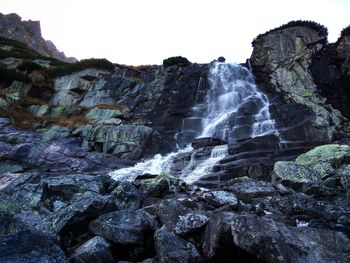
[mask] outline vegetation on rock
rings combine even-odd
[[[4,84],[6,86],[10,85],[13,81],[18,81],[26,83],[31,83],[31,79],[27,76],[21,73],[20,73],[13,69],[0,68],[0,84]]]
[[[57,77],[71,74],[75,72],[90,68],[93,68],[105,70],[114,70],[115,67],[113,63],[112,63],[106,59],[96,59],[92,58],[90,59],[85,59],[75,63],[61,63],[61,65],[60,65],[55,62],[54,64],[59,65],[59,66],[49,71],[49,74],[53,77]]]
[[[163,65],[164,67],[168,67],[177,65],[178,66],[187,66],[192,63],[186,58],[181,56],[176,56],[174,57],[170,57],[166,59],[163,60]]]
[[[317,31],[319,36],[322,38],[327,38],[328,34],[328,29],[324,26],[316,22],[312,21],[298,20],[294,20],[296,21],[291,21],[286,24],[283,25],[268,31],[264,33],[259,35],[253,40],[252,45],[254,46],[256,41],[262,38],[271,33],[275,32],[279,30],[290,28],[292,27],[303,26],[309,27]]]

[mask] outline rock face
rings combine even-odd
[[[53,57],[63,61],[70,62],[74,62],[77,60],[72,57],[66,57],[64,53],[57,50],[57,49],[53,42],[44,40],[41,34],[40,21],[22,21],[21,17],[16,14],[11,14],[5,15],[0,13],[0,36],[12,39],[17,40],[26,44],[42,55],[44,56]]]
[[[291,25],[286,27],[278,28],[258,37],[253,43],[254,49],[251,58],[251,63],[259,86],[274,94],[280,94],[280,98],[273,107],[273,112],[276,119],[280,121],[278,124],[280,128],[284,127],[281,136],[287,140],[301,140],[321,142],[330,141],[336,136],[336,129],[344,120],[340,112],[326,105],[326,99],[320,95],[313,78],[310,69],[312,62],[312,58],[323,48],[327,38],[327,34],[321,32],[310,25]],[[288,123],[282,120],[288,118]]]
[[[322,95],[327,98],[327,102],[331,104],[335,108],[341,111],[345,117],[349,118],[350,116],[349,108],[347,106],[349,102],[348,98],[349,98],[350,71],[349,64],[350,40],[350,34],[344,29],[343,33],[336,43],[333,43],[326,46],[312,57],[312,63],[310,69],[318,89],[320,90]]]

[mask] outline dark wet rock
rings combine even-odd
[[[118,186],[113,190],[112,195],[111,201],[115,204],[118,210],[137,210],[140,206],[142,200],[140,191],[133,185],[131,183],[124,181],[126,182],[120,182]]]
[[[78,263],[113,263],[115,262],[112,255],[109,250],[111,248],[111,244],[103,238],[101,237],[95,237],[85,242],[76,249],[75,250],[70,259],[71,262]]]
[[[349,76],[350,70],[348,57],[350,48],[349,34],[344,35],[340,36],[336,43],[330,43],[314,56],[312,62],[310,69],[318,89],[321,91],[322,95],[326,97],[328,102],[335,108],[339,110],[348,118],[350,117],[350,113],[347,106],[349,103],[349,88],[350,81]]]
[[[0,261],[10,263],[21,263],[26,262],[30,263],[43,262],[61,263],[68,262],[62,250],[47,236],[42,233],[36,231],[28,230],[24,230],[9,235],[1,236],[0,239],[1,246],[0,247]]]
[[[322,179],[319,173],[318,173],[312,169],[307,167],[308,166],[301,165],[294,162],[280,161],[279,161],[275,163],[274,169],[274,173],[276,180],[281,180],[286,181],[292,183],[298,183],[302,184],[305,183],[307,184],[320,183]]]
[[[224,145],[228,143],[227,142],[220,139],[214,138],[198,138],[193,141],[192,144],[191,144],[194,149],[197,149],[205,147],[211,147],[220,145]]]
[[[98,217],[106,208],[108,202],[108,198],[93,192],[86,192],[76,195],[70,202],[70,204],[64,207],[61,207],[50,217],[47,220],[46,226],[48,231],[52,233],[72,232],[77,231],[82,229],[87,231],[88,226],[89,222]]]
[[[176,225],[174,231],[177,235],[183,236],[194,233],[205,226],[209,219],[206,215],[202,214],[192,213],[190,213],[179,217],[179,220]]]
[[[281,223],[265,217],[259,217],[252,215],[240,215],[235,218],[232,223],[232,234],[234,245],[246,251],[255,255],[262,260],[269,262],[347,262],[350,258],[348,252],[350,248],[350,240],[342,233],[334,231],[321,229],[290,227]]]
[[[238,202],[236,195],[232,193],[223,191],[209,191],[211,192],[207,192],[202,195],[203,200],[215,207],[228,206],[232,208],[233,209],[237,208]]]
[[[196,210],[208,210],[213,209],[213,207],[197,199],[182,197],[178,198],[174,197],[176,198],[162,200],[158,205],[156,209],[155,214],[162,224],[164,224],[171,221],[174,225],[178,222],[179,216],[183,216]]]
[[[269,183],[268,182],[260,181],[253,180],[246,177],[246,178],[242,177],[244,178],[239,178],[229,181],[225,187],[225,189],[234,193],[239,199],[244,201],[247,202],[251,202],[253,199],[263,197],[271,196],[275,194],[276,192],[275,188]]]
[[[42,180],[43,188],[44,186],[46,196],[49,198],[57,197],[63,200],[69,200],[74,194],[79,193],[83,193],[87,191],[103,194],[107,192],[108,185],[113,183],[112,179],[109,176],[105,175],[100,176],[96,175],[74,174],[69,174],[67,175],[51,176],[47,178]]]
[[[230,212],[219,212],[221,213],[216,213],[211,216],[204,230],[202,238],[202,248],[203,254],[206,259],[221,262],[217,260],[226,261],[230,259],[226,257],[229,251],[232,250],[233,242],[231,235],[231,223],[234,218],[234,214]]]
[[[150,197],[163,197],[164,195],[183,192],[186,188],[186,183],[180,179],[177,178],[168,174],[160,174],[155,178],[145,179],[140,182],[141,186],[140,185],[140,190],[145,196]]]
[[[100,236],[106,239],[119,244],[128,245],[140,245],[144,244],[145,240],[150,237],[154,231],[158,228],[158,224],[152,216],[145,212],[141,211],[125,211],[118,211],[109,213],[101,216],[92,222],[90,224],[90,231],[96,235]]]
[[[198,262],[202,262],[201,256],[195,246],[191,243],[179,237],[173,233],[169,231],[164,227],[158,230],[157,230],[154,236],[156,249],[159,262],[163,263],[178,262],[191,263]]]

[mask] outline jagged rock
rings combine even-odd
[[[275,110],[273,112],[277,121],[281,121],[279,125],[285,129],[282,133],[284,139],[293,139],[296,134],[301,140],[312,141],[331,141],[336,132],[335,128],[341,125],[343,118],[340,112],[325,105],[325,98],[319,95],[309,69],[312,58],[323,46],[327,36],[319,34],[318,30],[305,23],[304,25],[292,25],[271,31],[261,36],[253,43],[254,49],[250,60],[259,85],[271,92],[283,93],[285,102],[277,103]],[[291,116],[287,117],[288,113],[283,113],[283,108],[287,108],[286,104],[292,103],[301,105],[301,108],[293,107],[293,115],[299,114],[298,112],[304,108],[308,110],[307,115],[303,115],[302,122]],[[291,129],[286,129],[289,125]],[[303,126],[308,128],[303,130]]]
[[[43,138],[44,141],[47,142],[54,140],[65,138],[69,136],[70,132],[68,128],[66,127],[61,126],[57,125],[53,125],[46,131],[42,134]]]
[[[329,44],[314,56],[310,68],[312,75],[317,87],[326,98],[328,103],[329,103],[335,108],[341,111],[345,117],[350,118],[350,113],[347,106],[349,103],[349,77],[350,71],[349,62],[350,40],[349,42],[350,37],[348,33],[345,33],[340,36],[336,43]]]
[[[179,220],[176,225],[174,231],[177,235],[183,236],[194,233],[205,226],[209,219],[206,215],[202,214],[201,214],[190,213],[179,217]]]
[[[67,175],[51,176],[42,180],[41,182],[45,192],[45,195],[51,198],[58,198],[64,200],[70,200],[76,193],[93,192],[101,194],[105,194],[108,186],[108,184],[112,184],[112,179],[107,176],[88,175],[80,174],[69,174]]]
[[[55,211],[53,215],[47,219],[45,226],[50,233],[55,234],[65,231],[66,232],[72,232],[76,231],[75,227],[78,228],[87,228],[89,221],[99,216],[106,207],[108,200],[108,198],[92,192],[86,192],[81,194],[77,194],[70,202],[70,204]]]
[[[187,241],[182,239],[173,233],[169,231],[164,227],[158,230],[157,230],[154,236],[156,249],[159,260],[160,263],[182,262],[187,263],[198,262],[202,262],[201,256],[195,246],[191,243]]]
[[[235,246],[255,255],[259,258],[267,262],[346,262],[350,260],[350,257],[347,251],[350,249],[350,241],[343,233],[322,229],[290,227],[281,223],[265,217],[260,217],[252,215],[242,215],[236,217],[233,221],[231,226],[232,230],[232,238]]]
[[[40,232],[27,230],[23,230],[9,235],[1,236],[0,239],[1,246],[0,249],[0,261],[10,263],[21,263],[26,262],[30,263],[41,262],[64,263],[68,261],[65,256],[63,251],[47,236]]]
[[[222,191],[211,191],[203,194],[202,198],[211,205],[215,207],[219,207],[227,205],[228,206],[234,209],[237,208],[238,202],[237,198],[233,193]]]
[[[146,179],[142,180],[141,183],[140,190],[145,196],[150,197],[162,197],[167,194],[183,192],[186,188],[186,183],[182,181],[182,180],[170,175],[166,174],[161,174],[156,177],[157,178]]]
[[[124,181],[123,181],[119,183],[119,184],[113,191],[111,200],[116,206],[118,210],[138,210],[141,204],[141,196],[140,192],[135,186],[128,182]]]
[[[47,105],[33,105],[28,108],[28,111],[34,114],[35,116],[40,117],[44,115],[48,112],[49,108]]]
[[[55,92],[50,101],[52,104],[66,106],[78,103],[81,98],[81,94],[85,92],[89,87],[91,85],[91,81],[84,79],[85,76],[92,76],[98,78],[108,73],[108,71],[99,69],[89,68],[78,72],[75,72],[69,75],[60,77],[55,79],[55,83],[54,86]],[[105,102],[100,102],[101,104]]]
[[[128,110],[126,108],[120,107],[120,109],[104,109],[94,108],[91,110],[86,114],[86,118],[93,122],[107,121],[108,120],[116,118],[129,118],[130,114]]]
[[[128,245],[143,245],[146,238],[150,236],[158,227],[157,223],[153,217],[147,213],[142,211],[129,211],[125,210],[123,211],[118,211],[109,213],[101,216],[92,222],[90,224],[90,231],[96,235],[100,236],[106,239],[119,244]]]
[[[115,154],[116,156],[128,159],[137,159],[143,155],[147,150],[152,151],[152,141],[153,131],[150,127],[139,125],[123,125],[119,126],[103,125],[91,126],[93,125],[87,125],[75,131],[74,133],[82,137],[84,141],[88,142],[91,148],[97,151]]]
[[[297,157],[295,161],[296,163],[304,165],[315,168],[316,164],[324,163],[326,162],[336,166],[340,166],[343,162],[350,161],[350,146],[346,145],[331,144],[329,145],[323,145],[315,148],[315,149],[308,151],[308,152]]]
[[[279,161],[275,163],[274,170],[275,179],[281,179],[292,184],[295,183],[298,185],[316,185],[316,188],[311,188],[308,192],[309,194],[317,192],[321,194],[327,194],[323,191],[331,191],[330,194],[334,192],[327,188],[337,188],[336,181],[333,181],[333,186],[329,185],[330,181],[329,177],[347,178],[347,163],[349,162],[350,146],[344,145],[330,144],[332,145],[325,145],[317,147],[297,157],[295,162],[291,162]]]
[[[25,43],[44,56],[54,57],[63,61],[71,62],[75,62],[77,59],[70,57],[66,57],[63,52],[59,52],[55,46],[51,41],[45,41],[41,34],[40,21],[22,21],[20,16],[13,13],[8,15],[0,14],[0,25],[1,23],[0,32],[0,36],[8,38],[17,40]]]
[[[275,163],[274,170],[274,174],[277,180],[280,179],[291,182],[298,183],[303,183],[316,184],[321,183],[322,178],[321,178],[320,174],[313,170],[314,169],[309,168],[306,166],[289,161],[279,161]]]
[[[78,263],[113,263],[115,262],[112,255],[109,250],[111,246],[111,244],[103,238],[101,237],[95,237],[85,242],[76,249],[75,250],[70,258],[71,262]]]
[[[241,178],[233,179],[228,182],[225,188],[229,191],[234,193],[238,198],[246,202],[250,202],[255,199],[258,198],[264,197],[271,196],[276,192],[275,188],[269,183],[263,181],[259,181],[253,180],[247,177],[243,177]]]

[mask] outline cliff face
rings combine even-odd
[[[337,43],[333,43],[326,46],[313,57],[312,63],[310,68],[316,84],[322,95],[326,97],[328,102],[335,108],[339,110],[348,118],[350,117],[349,104],[350,86],[350,70],[349,66],[350,48],[350,34],[346,32],[338,39]]]
[[[63,61],[70,62],[74,62],[77,60],[72,57],[66,57],[64,53],[59,51],[56,47],[51,41],[46,41],[41,34],[40,21],[22,21],[21,17],[16,14],[11,14],[5,15],[0,13],[0,36],[5,37],[11,39],[17,40],[26,44],[42,55],[45,56],[56,58]]]
[[[146,66],[136,67],[113,64],[105,60],[89,60],[70,64],[40,55],[22,43],[0,38],[0,244],[0,261],[9,262],[114,262],[122,261],[143,262],[300,262],[349,262],[350,238],[349,196],[350,146],[336,144],[317,146],[324,143],[349,142],[350,135],[346,118],[348,114],[349,36],[345,34],[334,44],[327,44],[325,29],[312,22],[289,24],[261,35],[254,42],[254,49],[250,60],[257,84],[269,96],[270,108],[278,133],[251,138],[251,133],[243,129],[240,139],[230,143],[215,138],[195,139],[192,133],[182,133],[186,119],[189,131],[199,118],[192,118],[199,105],[205,106],[205,95],[211,86],[208,77],[211,64],[187,64],[168,66]],[[159,153],[168,153],[177,149],[180,140],[184,145],[192,142],[193,150],[177,154],[169,173],[145,174],[141,171],[133,182],[112,180],[108,173],[117,169],[131,167],[141,160]],[[42,42],[39,24],[35,22],[21,22],[17,15],[1,16],[0,30],[12,38],[20,39],[46,56],[50,54]],[[210,174],[203,170],[200,179],[190,186],[174,175],[186,174],[188,165],[211,156],[216,145],[227,146],[225,158],[216,161]],[[240,115],[234,115],[229,123],[249,126],[260,106],[252,101],[244,104]]]
[[[278,120],[281,120],[280,125],[283,127],[293,126],[292,130],[287,130],[283,135],[287,140],[296,133],[306,140],[321,141],[331,141],[335,138],[337,131],[344,119],[339,111],[326,104],[326,99],[321,95],[316,83],[318,79],[323,77],[322,74],[312,74],[310,67],[315,54],[325,47],[326,39],[327,35],[320,35],[317,29],[306,25],[304,26],[292,26],[285,28],[275,30],[258,38],[254,43],[254,49],[251,58],[251,63],[259,85],[274,96],[279,95],[275,102],[275,107],[273,107],[273,112]],[[286,118],[286,114],[293,119],[291,124],[290,120],[282,121]],[[298,115],[303,117],[298,119]]]

